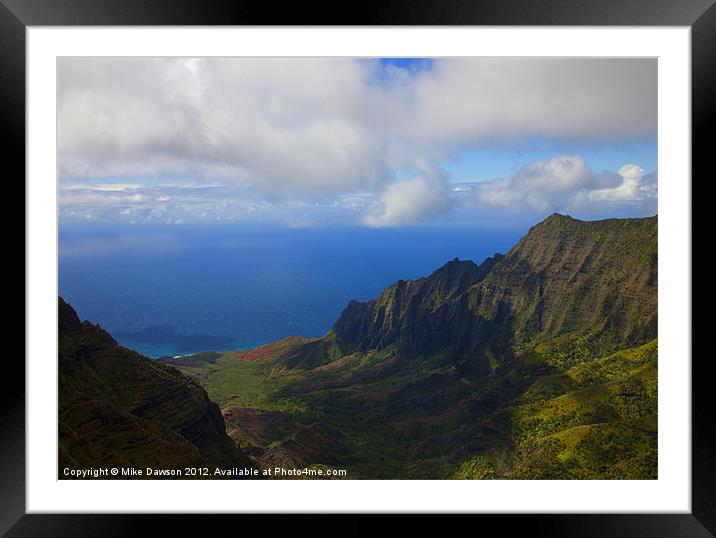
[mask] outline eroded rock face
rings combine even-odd
[[[88,322],[82,322],[69,304],[59,297],[59,434],[60,441],[59,462],[61,478],[63,468],[113,466],[156,467],[178,469],[189,466],[229,467],[249,465],[249,461],[227,435],[223,418],[218,406],[210,400],[202,387],[180,372],[118,345],[106,331]]]
[[[518,342],[538,334],[550,336],[569,333],[595,333],[605,349],[615,342],[630,344],[644,342],[656,336],[657,320],[657,246],[658,224],[657,217],[634,219],[615,219],[587,222],[556,214],[532,228],[479,285],[471,289],[471,302],[478,313],[490,317],[505,304],[509,308]]]
[[[316,367],[337,356],[395,345],[404,355],[427,356],[441,353],[459,360],[467,356],[479,357],[485,353],[509,359],[509,350],[522,342],[564,334],[589,334],[597,349],[609,349],[615,342],[621,345],[645,342],[657,335],[657,217],[641,219],[615,219],[587,222],[555,214],[535,226],[506,256],[496,255],[478,266],[470,261],[452,260],[428,277],[412,281],[400,281],[387,288],[377,299],[366,302],[350,301],[327,337],[309,345],[292,361],[295,366]]]

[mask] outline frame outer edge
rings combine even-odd
[[[0,130],[8,147],[13,171],[25,177],[25,139],[16,135],[25,130],[25,24],[97,24],[110,18],[120,23],[140,22],[136,15],[127,17],[127,9],[112,10],[107,2],[98,2],[83,15],[78,15],[77,8],[86,5],[82,0],[63,2],[75,8],[64,16],[60,12],[59,2],[52,7],[41,1],[27,0],[24,6],[15,0],[3,0],[0,4],[0,69],[4,80],[0,88]],[[710,147],[707,134],[711,134],[714,116],[713,97],[716,93],[716,80],[713,60],[716,56],[716,7],[711,0],[689,1],[689,13],[699,15],[692,21],[692,170],[705,173]],[[25,435],[24,366],[18,368],[23,383],[8,384],[3,388],[6,404],[0,412],[0,431],[3,437],[4,458],[0,459],[0,534],[4,534],[25,512]],[[711,379],[704,364],[694,363],[692,379],[694,388],[692,442],[692,514],[712,534],[716,528],[716,464],[713,456],[716,445],[716,431],[711,426],[709,391],[707,383]],[[651,22],[640,22],[644,17],[635,17],[632,9],[625,13],[627,21],[620,24],[655,24],[667,17],[672,25],[684,24],[685,14],[675,15],[678,6],[672,2],[658,3],[666,8],[659,17],[645,17]],[[179,19],[187,20],[195,8],[184,11],[178,9],[172,14],[165,11],[165,24],[180,23]],[[578,24],[572,11],[567,9],[556,17],[562,25]],[[473,23],[478,10],[467,10],[465,24]],[[156,12],[152,9],[151,21],[144,20],[144,24],[157,23]],[[418,18],[431,15],[428,9]],[[388,15],[386,22],[392,23],[393,15]],[[19,287],[9,292],[19,295]],[[23,255],[23,275],[26,261]]]
[[[273,4],[256,0],[61,0],[0,0],[26,25],[224,25],[311,25],[320,24],[343,25],[538,25],[613,26],[691,26],[714,0],[555,0],[441,0],[363,0],[349,11],[337,2],[336,7],[302,3],[284,3],[279,11]]]
[[[713,425],[713,375],[709,375],[709,356],[702,354],[695,356],[692,336],[692,513],[712,533],[716,533],[716,430]],[[714,99],[716,92],[716,4],[712,4],[693,25],[691,31],[692,61],[692,192],[693,194],[693,176],[700,175],[702,183],[708,180],[712,174],[713,133],[716,110]],[[704,322],[712,318],[708,315],[704,318],[694,315],[692,302],[692,332],[704,340],[704,334],[709,334]],[[700,211],[692,205],[692,253],[695,235],[704,239],[703,226],[694,226],[693,215],[704,215],[708,207]],[[695,267],[692,254],[692,288]],[[694,326],[702,329],[695,331]],[[695,199],[692,193],[692,204]],[[706,296],[700,302],[705,302]]]
[[[25,26],[4,4],[0,2],[0,71],[2,79],[0,86],[0,138],[3,142],[6,157],[5,162],[9,169],[3,175],[11,186],[12,205],[19,208],[20,216],[9,212],[2,215],[5,222],[3,238],[22,242],[22,259],[8,257],[8,270],[11,266],[17,276],[11,281],[6,281],[4,288],[6,303],[5,314],[11,313],[13,329],[3,333],[20,342],[10,348],[16,351],[19,346],[22,352],[6,353],[3,370],[2,396],[3,404],[0,408],[0,435],[2,439],[2,456],[0,460],[0,535],[25,513],[25,367],[24,330],[20,333],[20,323],[25,324],[25,250],[24,239],[17,230],[19,221],[25,224],[25,58]],[[24,282],[22,288],[13,282]],[[22,269],[22,276],[17,275]]]

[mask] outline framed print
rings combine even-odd
[[[692,351],[692,176],[703,172],[713,89],[714,9],[710,2],[542,3],[380,5],[349,19],[292,8],[276,14],[247,2],[222,5],[63,1],[50,8],[41,2],[3,2],[2,15],[3,124],[16,177],[25,177],[25,364],[9,363],[4,424],[2,530],[10,535],[125,535],[161,515],[163,528],[204,529],[208,518],[255,514],[350,514],[360,528],[371,514],[470,514],[494,528],[573,536],[710,536],[716,528],[707,366]]]

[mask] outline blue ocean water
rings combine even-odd
[[[453,258],[470,259],[478,263],[496,252],[506,252],[527,230],[527,226],[510,229],[477,229],[473,227],[419,227],[388,229],[351,228],[339,229],[294,229],[252,225],[148,225],[70,223],[59,226],[59,294],[74,306],[81,318],[91,320],[108,330],[121,344],[153,357],[192,353],[201,351],[249,348],[291,335],[318,337],[328,331],[350,299],[366,300],[377,296],[381,290],[397,280],[424,277]]]

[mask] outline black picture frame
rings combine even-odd
[[[444,0],[395,1],[323,4],[285,3],[279,7],[269,2],[193,0],[0,0],[0,130],[5,148],[7,181],[19,186],[25,175],[25,32],[27,26],[136,25],[316,25],[463,25],[690,26],[692,50],[692,175],[710,177],[706,170],[710,145],[707,131],[714,121],[716,34],[716,8],[713,0]],[[25,367],[18,354],[7,353],[4,358],[2,392],[4,401],[0,411],[0,531],[8,536],[123,536],[146,533],[153,525],[161,525],[161,534],[198,534],[225,522],[232,531],[249,532],[250,527],[267,523],[245,514],[238,529],[236,516],[220,515],[31,515],[25,514]],[[650,536],[713,536],[716,532],[716,430],[711,423],[712,401],[707,356],[700,356],[692,362],[692,510],[690,514],[576,514],[488,515],[461,516],[482,533],[497,529],[504,535],[522,531],[541,536]],[[383,516],[352,516],[352,522],[315,523],[314,516],[273,516],[269,526],[271,534],[307,527],[311,533],[335,532],[339,523],[343,534],[364,534],[370,527],[383,524]],[[19,287],[6,283],[5,296],[26,311]],[[409,523],[425,529],[428,522],[424,516],[415,516]],[[5,218],[8,235],[17,227],[17,217]],[[444,531],[444,517],[429,519]],[[12,309],[15,325],[26,318]],[[15,262],[18,273],[21,266],[25,277],[25,263]]]

